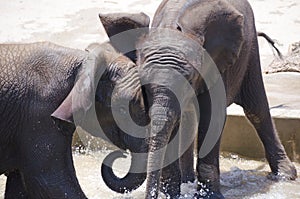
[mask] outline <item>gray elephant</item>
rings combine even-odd
[[[138,124],[145,125],[147,121],[140,83],[135,65],[130,59],[116,52],[114,48],[108,43],[90,45],[86,51],[71,49],[45,42],[26,44],[0,44],[0,65],[1,69],[0,76],[0,104],[1,118],[0,127],[0,174],[7,174],[7,181],[5,195],[5,199],[32,198],[36,199],[57,198],[86,198],[81,189],[75,174],[72,157],[71,145],[72,137],[77,122],[85,129],[97,135],[101,135],[112,142],[123,150],[129,149],[135,152],[143,152],[148,145],[143,139],[132,138],[128,135],[123,133],[114,120],[111,108],[111,101],[116,101],[119,106],[115,107],[122,117],[126,117],[130,114]],[[129,102],[129,112],[125,114],[122,108],[122,101]],[[104,134],[93,131],[100,124]],[[144,15],[146,27],[149,23],[149,19]],[[145,180],[141,182],[136,181],[132,184],[140,184]],[[126,177],[130,178],[130,174]]]
[[[160,189],[172,198],[178,198],[180,194],[180,186],[182,175],[180,171],[181,159],[187,160],[189,165],[193,165],[192,144],[182,156],[179,142],[176,148],[167,144],[173,141],[181,122],[181,115],[186,113],[185,109],[180,110],[180,105],[177,94],[181,94],[181,100],[185,106],[197,103],[191,100],[191,96],[185,92],[188,85],[178,83],[181,75],[187,80],[194,90],[199,106],[200,122],[196,123],[198,130],[197,162],[196,169],[199,186],[194,198],[224,198],[220,191],[219,151],[220,137],[215,137],[217,143],[203,156],[201,151],[202,145],[207,144],[205,140],[211,123],[216,123],[216,131],[222,131],[224,120],[217,120],[212,116],[215,110],[225,117],[226,107],[233,103],[241,105],[248,119],[255,128],[264,146],[267,160],[274,175],[284,176],[292,180],[297,177],[296,169],[289,159],[279,139],[271,118],[267,99],[262,79],[256,31],[252,9],[247,0],[194,0],[188,1],[164,0],[157,10],[149,33],[141,38],[131,38],[133,45],[137,45],[137,60],[141,81],[146,83],[143,87],[149,112],[151,123],[148,160],[147,165],[147,175],[146,198],[157,198]],[[135,19],[125,14],[116,16],[112,15],[100,15],[101,20],[113,42],[116,34],[122,32],[122,27],[134,23]],[[212,98],[211,94],[220,82],[217,75],[210,73],[214,62],[217,66],[224,88],[224,100]],[[164,163],[170,159],[170,154],[177,154],[181,157],[165,167]],[[104,179],[106,182],[119,180],[111,173],[112,177]],[[181,137],[194,136],[190,132],[186,131]],[[205,51],[209,54],[213,63],[205,55]],[[193,179],[193,177],[182,176],[187,179]],[[170,89],[176,87],[177,93]],[[212,106],[214,99],[218,102]]]

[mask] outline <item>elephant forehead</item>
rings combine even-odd
[[[166,29],[155,29],[150,32],[148,36],[138,44],[139,54],[140,61],[143,62],[146,55],[147,56],[156,54],[162,54],[162,56],[167,53],[170,55],[175,54],[177,55],[179,59],[186,61],[194,66],[201,62],[202,56],[204,50],[199,40],[197,40],[189,35],[180,32],[176,30]]]
[[[177,30],[170,29],[166,28],[155,28],[157,29],[152,29],[150,33],[147,35],[145,39],[141,41],[138,45],[141,49],[146,48],[149,46],[157,45],[162,46],[171,46],[175,48],[182,49],[182,51],[187,51],[192,48],[192,49],[197,50],[197,49],[201,50],[202,49],[201,40],[196,37],[192,35],[183,33]]]
[[[204,50],[198,41],[178,31],[167,29],[156,29],[150,33],[148,37],[141,44],[139,51],[140,72],[145,75],[149,74],[149,70],[153,70],[155,68],[159,68],[161,72],[163,68],[164,69],[169,70],[174,69],[182,75],[187,77],[196,69],[200,69],[203,58],[203,54]]]

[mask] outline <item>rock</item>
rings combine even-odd
[[[274,60],[272,62],[264,72],[267,74],[271,73],[284,72],[300,72],[300,42],[297,42],[290,45],[288,54],[281,59],[277,58]]]
[[[289,47],[289,53],[292,54],[300,54],[300,42],[298,42],[291,44]]]

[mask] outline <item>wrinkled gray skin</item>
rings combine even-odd
[[[0,110],[1,114],[0,131],[0,174],[7,174],[7,181],[5,195],[6,199],[30,198],[34,199],[67,198],[73,199],[86,198],[77,180],[73,164],[71,148],[72,136],[75,128],[73,115],[78,112],[89,113],[87,107],[95,101],[96,113],[101,126],[108,139],[121,148],[137,151],[143,150],[146,145],[143,140],[127,137],[118,127],[112,117],[110,104],[110,100],[130,100],[130,111],[133,118],[142,126],[145,121],[145,116],[139,80],[135,64],[126,57],[116,52],[112,46],[108,43],[100,45],[94,44],[88,48],[89,52],[71,49],[44,42],[46,43],[16,44],[0,44]],[[107,67],[99,82],[96,75]],[[114,86],[116,91],[114,98],[111,96]],[[126,75],[130,75],[130,84]],[[134,181],[134,185],[143,183]],[[83,88],[80,93],[75,90]],[[77,100],[72,102],[72,97]],[[126,142],[131,139],[131,143]],[[126,177],[130,178],[130,174]]]
[[[283,176],[289,179],[295,179],[297,175],[295,167],[289,159],[279,139],[271,118],[267,99],[262,79],[256,31],[252,9],[246,0],[191,0],[187,1],[177,0],[163,0],[156,12],[149,34],[142,38],[136,38],[139,42],[137,54],[141,81],[150,79],[156,75],[151,72],[154,67],[162,71],[169,68],[176,70],[184,76],[192,85],[197,95],[200,111],[200,122],[198,128],[198,153],[207,131],[210,122],[211,108],[209,93],[201,77],[193,67],[201,67],[205,63],[193,61],[202,59],[203,53],[200,49],[197,56],[192,57],[187,55],[195,53],[194,43],[200,44],[210,55],[217,66],[222,77],[226,92],[226,106],[235,103],[241,105],[247,117],[255,128],[264,146],[267,160],[273,174]],[[147,98],[147,103],[150,108],[151,125],[147,171],[146,199],[157,198],[162,183],[165,187],[164,192],[172,198],[178,198],[180,194],[180,179],[193,180],[189,175],[192,168],[187,171],[180,172],[180,160],[186,160],[192,166],[192,147],[178,160],[163,169],[153,171],[158,165],[162,165],[164,160],[168,159],[168,153],[154,153],[157,149],[167,145],[178,127],[181,112],[174,95],[166,87],[155,84],[149,84],[144,87]],[[220,138],[213,149],[203,159],[198,156],[196,169],[198,181],[203,184],[197,188],[206,187],[209,191],[204,198],[224,198],[220,192],[219,150]],[[106,30],[111,37],[110,29],[120,27],[120,22],[124,27],[128,23],[130,16],[125,14],[122,21],[120,15],[117,19],[119,26],[114,26],[113,15],[99,15]],[[176,83],[177,78],[166,73],[165,80],[171,85]],[[175,31],[171,34],[165,31],[157,31],[153,28],[168,28]],[[200,191],[195,196],[195,198],[202,198]],[[177,153],[180,147],[176,149],[166,149]]]

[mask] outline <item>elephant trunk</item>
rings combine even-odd
[[[115,151],[111,153],[103,160],[103,162],[101,168],[101,173],[104,181],[107,186],[111,189],[116,192],[121,193],[129,192],[136,189],[140,186],[142,185],[146,178],[146,172],[147,162],[146,160],[147,158],[145,154],[134,153],[130,154],[132,155],[130,167],[129,172],[122,178],[117,177],[114,173],[112,169],[112,165],[114,161],[118,158],[125,158],[126,156],[120,151]]]
[[[177,105],[176,100],[175,101],[170,91],[166,91],[166,89],[159,89],[154,92],[153,103],[151,110],[151,130],[150,134],[151,138],[150,140],[149,147],[147,178],[146,198],[157,198],[159,189],[160,189],[159,184],[161,173],[162,168],[168,165],[164,165],[164,160],[170,158],[168,153],[166,154],[167,150],[167,146],[170,140],[171,140],[172,132],[176,125],[179,120],[180,114],[180,109]]]

